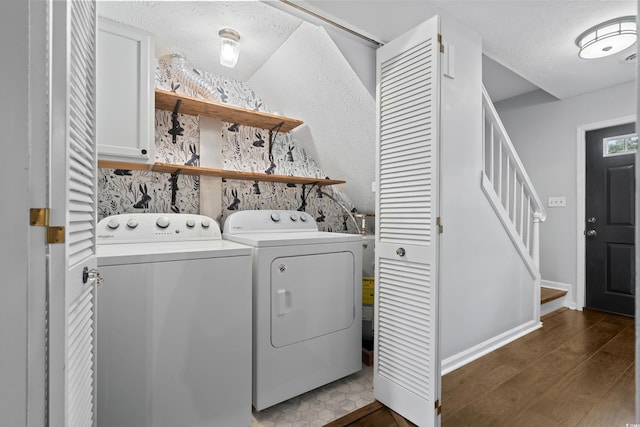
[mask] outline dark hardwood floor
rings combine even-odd
[[[417,427],[411,423],[393,411],[383,405],[377,401],[348,414],[326,425],[325,427],[413,427]]]
[[[634,319],[600,312],[564,310],[545,316],[542,328],[463,367],[442,377],[443,402],[442,427],[471,426],[517,426],[521,427],[590,426],[598,427],[621,426],[635,422],[635,346]],[[332,423],[330,427],[362,426],[377,427],[414,426],[380,404],[375,403]]]

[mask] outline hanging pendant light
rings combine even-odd
[[[239,46],[240,34],[235,30],[227,28],[224,28],[219,31],[220,41],[220,61],[221,65],[231,68],[235,67],[238,60],[240,50]]]
[[[625,16],[604,22],[593,27],[580,34],[576,40],[576,45],[580,48],[579,57],[585,59],[602,58],[622,51],[633,45],[637,41],[636,16]]]

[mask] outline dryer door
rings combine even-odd
[[[355,315],[354,296],[355,291],[354,256],[351,251],[275,258],[271,266],[271,342],[274,347],[279,348],[348,328],[353,324]]]

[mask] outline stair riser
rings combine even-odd
[[[540,314],[542,316],[562,308],[566,306],[565,305],[566,296],[563,296],[563,297],[552,300],[541,305]]]

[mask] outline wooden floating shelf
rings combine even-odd
[[[247,109],[231,105],[209,101],[185,95],[159,89],[155,89],[155,104],[156,108],[169,111],[173,111],[178,100],[180,100],[179,113],[197,116],[199,115],[219,118],[224,121],[264,129],[274,129],[282,123],[279,132],[287,132],[304,123],[302,121],[281,116]]]
[[[239,171],[192,166],[161,163],[147,164],[108,161],[100,160],[97,165],[102,168],[149,171],[161,173],[174,173],[199,176],[210,176],[236,180],[241,180],[271,182],[287,183],[292,184],[314,184],[321,186],[343,184],[347,181],[305,177],[291,176]]]

